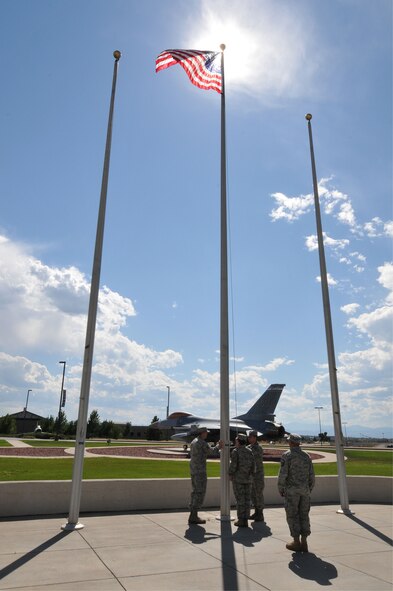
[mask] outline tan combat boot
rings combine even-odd
[[[299,538],[299,536],[295,537],[294,536],[293,542],[286,544],[286,548],[289,550],[296,551],[294,552],[299,551],[301,550],[301,546]]]
[[[300,547],[301,552],[308,552],[307,536],[303,536],[302,534],[301,538]]]

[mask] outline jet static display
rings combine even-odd
[[[247,413],[235,417],[230,420],[230,440],[234,441],[235,437],[240,433],[247,434],[248,431],[253,430],[258,431],[258,438],[270,441],[280,439],[284,436],[286,432],[282,424],[275,422],[275,410],[285,384],[271,384],[268,388],[248,411]],[[182,412],[174,412],[165,419],[151,424],[152,429],[165,430],[173,429],[176,433],[171,436],[171,439],[186,442],[191,442],[195,436],[197,429],[202,426],[207,427],[209,431],[207,440],[211,442],[217,442],[220,437],[220,424],[219,420],[194,416],[188,413]]]

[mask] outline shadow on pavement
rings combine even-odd
[[[206,542],[211,539],[215,539],[220,537],[220,535],[212,533],[206,532],[206,529],[196,524],[192,524],[194,525],[189,526],[185,533],[184,537],[190,541],[194,544],[201,544]]]
[[[232,525],[230,521],[221,521],[221,549],[222,569],[223,591],[236,591],[239,589],[238,578],[236,567],[236,560],[232,532]]]
[[[33,549],[2,569],[0,571],[0,580],[7,576],[18,569],[41,553],[49,548],[71,533],[71,531],[62,531]]]
[[[354,515],[350,515],[346,515],[347,517],[359,525],[367,530],[386,543],[391,546],[393,546],[393,540],[389,537],[373,527],[367,523],[361,520]]]
[[[252,522],[251,527],[245,528],[238,528],[232,537],[235,542],[241,544],[245,546],[252,547],[263,539],[272,535],[271,529],[266,523],[258,522],[259,523]]]
[[[314,553],[292,553],[292,560],[287,567],[298,576],[302,578],[314,581],[320,585],[325,586],[332,585],[331,580],[337,578],[338,573],[336,567],[332,564],[325,561],[319,558]]]

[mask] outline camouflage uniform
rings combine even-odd
[[[233,476],[233,488],[237,504],[237,514],[239,519],[248,519],[250,511],[251,489],[252,478],[255,471],[255,462],[254,457],[250,449],[246,446],[241,446],[233,450],[231,454],[231,459],[229,469],[229,474]]]
[[[218,446],[212,448],[205,440],[200,437],[196,437],[190,444],[190,469],[192,489],[191,496],[190,509],[196,511],[200,509],[203,503],[206,491],[207,482],[206,463],[207,456],[219,456],[219,450]]]
[[[255,510],[263,511],[264,507],[264,496],[263,492],[265,484],[264,479],[263,451],[262,447],[256,442],[255,444],[251,444],[247,446],[252,452],[254,457],[256,468],[255,472],[252,478],[251,499]]]
[[[282,457],[280,470],[278,478],[278,487],[280,494],[284,494],[285,498],[285,508],[288,525],[293,538],[298,538],[300,535],[305,536],[309,536],[311,532],[310,527],[309,513],[310,509],[310,495],[315,483],[314,469],[309,455],[302,451],[300,447],[292,447],[289,451],[285,452]]]

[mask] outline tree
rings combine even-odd
[[[76,435],[77,425],[77,421],[69,421],[65,430],[65,435],[70,436]]]
[[[98,411],[96,410],[92,410],[87,425],[87,435],[88,437],[95,436],[99,436],[100,434],[101,427],[101,423]]]
[[[64,411],[60,410],[59,414],[55,421],[55,424],[54,429],[57,434],[64,434],[67,428],[67,422],[66,415]]]
[[[123,435],[123,437],[128,438],[131,436],[131,432],[132,426],[131,422],[127,422],[124,428]]]
[[[151,424],[160,420],[156,415],[155,415],[151,421]]]
[[[53,433],[54,429],[55,420],[53,416],[51,414],[50,416],[44,419],[40,422],[40,425],[42,429],[42,432]]]
[[[15,419],[11,417],[8,414],[0,418],[0,433],[7,435],[16,433],[16,423]]]

